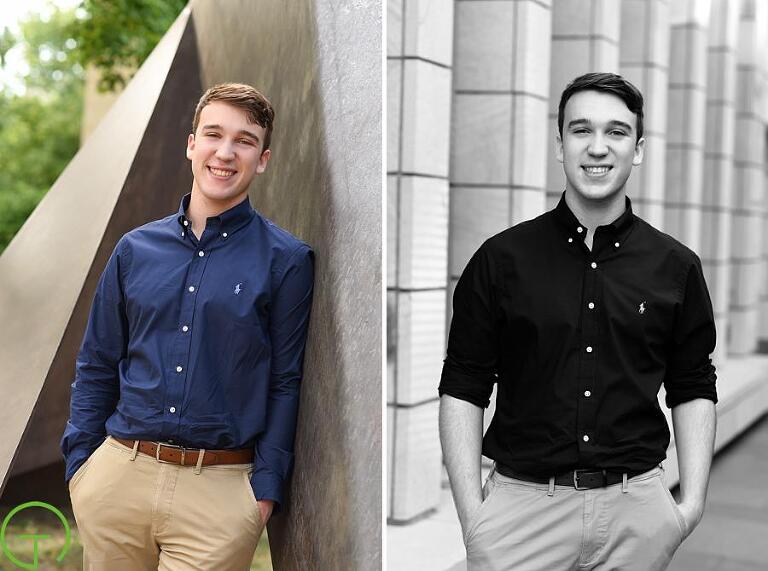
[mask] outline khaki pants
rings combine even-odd
[[[485,571],[500,570],[533,571],[590,570],[653,571],[666,569],[685,534],[685,522],[663,480],[663,470],[657,468],[628,480],[626,489],[621,483],[603,488],[579,491],[572,487],[530,483],[500,475],[494,469],[483,487],[484,500],[470,524],[466,538],[468,571]]]
[[[252,464],[203,466],[197,475],[195,467],[163,463],[143,454],[139,454],[108,437],[70,479],[69,487],[73,510],[84,549],[83,570],[88,571],[132,571],[155,570],[165,571],[188,570],[245,571],[249,569],[258,540],[264,528],[258,506],[249,482]]]

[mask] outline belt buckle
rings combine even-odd
[[[579,482],[579,472],[588,472],[591,470],[583,469],[577,469],[573,471],[573,483],[576,490],[582,491],[592,489],[588,487],[580,487]]]
[[[186,449],[181,446],[173,445],[160,442],[157,442],[156,452],[155,456],[157,461],[161,463],[171,464],[178,465],[178,464],[174,462],[166,461],[160,459],[160,453],[161,447],[175,448],[181,450],[181,465],[184,466],[185,464],[185,453]]]
[[[576,490],[587,490],[592,489],[596,487],[606,487],[608,484],[607,479],[607,475],[606,470],[575,469],[573,474],[573,478],[574,486]],[[601,486],[591,486],[583,487],[579,485],[579,473],[586,473],[601,474]]]

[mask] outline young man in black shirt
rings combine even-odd
[[[633,167],[641,164],[644,150],[642,94],[617,74],[590,73],[575,79],[562,93],[558,118],[557,156],[564,166],[567,187],[555,209],[488,239],[472,257],[456,288],[448,349],[440,385],[440,433],[445,461],[467,549],[469,569],[551,570],[603,568],[646,571],[666,568],[676,549],[702,518],[715,435],[716,376],[710,358],[716,342],[713,313],[699,258],[688,248],[635,216],[624,188]],[[662,384],[672,413],[680,473],[681,503],[675,503],[664,482],[661,467],[671,435],[657,399]],[[495,414],[486,435],[482,436],[483,407],[487,407],[494,383],[498,383]],[[493,470],[481,490],[480,453],[496,461]]]

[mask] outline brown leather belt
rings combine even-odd
[[[555,485],[572,486],[577,490],[581,490],[592,489],[617,484],[623,481],[624,473],[604,470],[579,469],[555,476]],[[498,462],[497,461],[496,467],[497,472],[505,476],[516,479],[536,483],[545,484],[549,483],[549,478],[543,477],[538,477],[520,473]],[[627,472],[627,478],[631,478],[643,472]]]
[[[154,458],[159,462],[187,466],[196,466],[200,452],[200,449],[188,448],[162,443],[147,441],[139,441],[138,451]],[[211,450],[205,449],[201,466],[228,464],[244,464],[253,462],[254,453],[253,449],[219,450]],[[135,441],[113,437],[115,441],[129,448],[133,449]]]

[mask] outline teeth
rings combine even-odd
[[[218,169],[211,167],[209,167],[209,168],[213,174],[218,175],[216,176],[226,177],[230,176],[234,174],[234,172],[225,170]]]
[[[595,175],[599,175],[604,174],[609,171],[609,167],[584,167],[584,169],[588,174]]]

